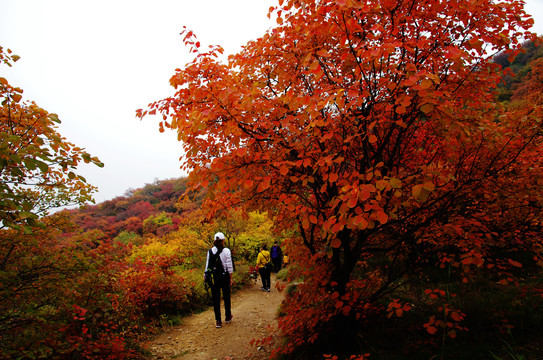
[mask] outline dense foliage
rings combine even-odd
[[[184,30],[184,40],[196,59],[171,77],[176,95],[153,104],[139,115],[162,113],[161,127],[177,130],[187,155],[185,166],[191,177],[159,181],[102,203],[50,214],[55,207],[88,202],[94,190],[76,171],[81,161],[102,166],[99,160],[64,139],[56,130],[57,116],[22,100],[22,91],[0,77],[2,107],[0,143],[0,359],[125,359],[142,357],[146,337],[162,324],[179,322],[179,317],[206,305],[208,298],[201,278],[205,253],[216,231],[225,232],[236,263],[235,286],[243,286],[259,245],[281,239],[291,261],[278,327],[284,339],[273,356],[291,359],[352,359],[504,358],[540,353],[543,331],[542,242],[543,174],[542,151],[543,59],[520,1],[401,1],[287,1],[270,9],[279,25],[222,64],[218,59],[222,50],[215,46],[204,52],[192,32]],[[10,66],[18,58],[0,47],[0,62]]]
[[[263,242],[271,243],[274,238],[271,222],[264,214],[252,213],[245,217],[234,210],[213,221],[205,220],[200,209],[201,193],[179,201],[186,188],[186,178],[157,181],[140,189],[130,190],[123,196],[95,205],[88,204],[95,189],[76,173],[78,164],[87,162],[102,166],[99,160],[64,139],[57,131],[58,117],[22,99],[22,90],[11,86],[6,79],[0,78],[1,99],[0,150],[0,359],[125,359],[142,357],[144,339],[159,326],[178,322],[178,317],[207,305],[209,300],[202,279],[206,251],[212,241],[212,234],[220,229],[228,236],[228,244],[233,250],[238,270],[234,277],[237,287],[242,287],[248,280],[248,261],[253,262],[256,256],[255,249]],[[0,60],[9,66],[18,58],[0,47]],[[73,204],[85,205],[78,209],[50,213],[50,209]]]
[[[220,229],[226,233],[236,262],[235,289],[241,288],[250,281],[248,269],[255,262],[258,247],[263,243],[271,244],[276,239],[271,222],[265,214],[252,213],[245,217],[234,211],[212,222],[205,220],[197,203],[186,200],[171,208],[170,199],[177,198],[187,179],[181,178],[154,182],[141,189],[131,190],[123,196],[95,205],[87,205],[78,209],[62,211],[40,219],[42,225],[26,235],[6,229],[0,233],[1,252],[9,261],[3,262],[0,292],[0,329],[0,358],[109,359],[140,358],[144,349],[145,339],[163,325],[179,323],[179,317],[209,305],[209,297],[202,280],[206,251],[212,242],[212,235]],[[125,220],[137,217],[138,222]]]
[[[541,90],[536,62],[524,84],[512,92],[511,102],[501,103],[496,94],[497,85],[512,71],[493,62],[493,55],[503,51],[511,61],[522,52],[522,41],[537,39],[528,30],[534,21],[524,12],[522,1],[440,1],[368,0],[324,1],[282,0],[270,12],[279,25],[224,62],[219,61],[222,48],[214,46],[205,51],[191,30],[183,31],[185,43],[195,58],[170,79],[175,95],[149,105],[139,116],[161,113],[160,127],[176,130],[187,156],[183,166],[190,172],[191,190],[209,188],[205,206],[211,216],[231,207],[267,211],[281,229],[292,233],[288,249],[299,265],[291,276],[304,280],[292,290],[283,307],[280,329],[287,340],[277,355],[316,357],[321,354],[361,359],[372,353],[381,358],[398,358],[398,354],[407,353],[407,358],[454,357],[467,348],[461,344],[475,334],[478,343],[505,336],[498,331],[528,324],[511,320],[510,314],[525,307],[541,314],[541,293],[533,274],[539,274],[542,263],[541,222],[543,187]],[[487,303],[488,295],[476,301],[480,294],[519,294],[520,306],[498,297]],[[505,310],[482,320],[483,309]],[[529,330],[541,335],[541,326],[530,320]],[[387,339],[406,339],[390,344]]]

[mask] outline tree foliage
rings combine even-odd
[[[0,354],[0,358],[111,359],[141,358],[141,345],[149,334],[162,325],[176,322],[177,317],[202,308],[209,303],[201,275],[213,234],[224,226],[232,240],[233,250],[236,254],[235,287],[243,287],[249,280],[244,250],[255,244],[253,236],[271,240],[270,226],[258,226],[266,217],[250,213],[249,218],[261,219],[250,223],[250,235],[243,218],[237,212],[216,221],[206,219],[198,204],[185,199],[183,203],[174,202],[187,179],[182,178],[154,182],[139,189],[132,189],[124,195],[102,203],[59,212],[39,219],[41,225],[26,233],[21,229],[0,229]]]
[[[57,115],[49,113],[32,102],[28,103],[22,100],[23,90],[13,86],[4,78],[0,78],[0,99],[1,103],[0,124],[0,220],[3,227],[13,227],[22,224],[33,225],[38,216],[46,214],[49,209],[74,204],[83,204],[91,199],[91,195],[95,189],[87,183],[83,177],[75,172],[78,165],[83,162],[103,166],[99,160],[68,141],[58,133],[57,127],[60,122]],[[9,66],[19,58],[0,46],[0,59],[3,64]]]
[[[223,50],[216,45],[204,50],[192,31],[184,29],[184,42],[195,58],[169,80],[176,91],[175,95],[149,105],[149,109],[137,111],[139,116],[161,113],[160,127],[176,130],[186,154],[185,170],[189,171],[192,189],[209,188],[205,205],[212,216],[223,209],[237,206],[268,212],[282,229],[297,228],[288,250],[298,259],[306,280],[301,291],[289,298],[281,328],[291,341],[284,351],[315,341],[329,329],[348,343],[351,326],[360,327],[366,317],[379,312],[383,302],[398,315],[408,310],[395,297],[411,283],[421,284],[422,270],[446,268],[466,284],[481,272],[505,285],[514,281],[514,269],[541,263],[541,220],[542,138],[541,105],[528,98],[520,110],[495,102],[494,90],[503,75],[511,72],[492,61],[494,53],[503,51],[514,59],[526,39],[537,40],[528,30],[534,21],[524,12],[522,1],[354,1],[281,1],[269,11],[279,25],[223,62],[218,59]],[[454,338],[464,317],[453,305],[440,303],[439,308],[455,318],[445,335]],[[440,318],[431,316],[424,328],[432,334]],[[529,260],[521,261],[519,253],[530,253]],[[540,96],[542,88],[531,87],[535,96]],[[426,289],[431,294],[441,289]],[[345,346],[344,351],[358,351]]]

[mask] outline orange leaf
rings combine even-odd
[[[384,180],[378,180],[376,183],[376,185],[377,189],[382,190],[386,189],[387,185],[388,185],[388,181]]]
[[[417,201],[422,203],[427,201],[428,198],[430,194],[430,192],[421,185],[415,185],[412,189],[412,194],[413,196]]]
[[[367,220],[365,219],[363,215],[357,215],[353,220],[353,224],[360,229],[362,229],[362,230],[367,228],[368,224]]]
[[[515,267],[522,268],[522,263],[519,262],[511,259],[508,259],[508,261],[511,265]]]
[[[434,105],[432,104],[427,103],[427,104],[422,105],[420,109],[422,109],[420,110],[426,114],[428,114],[434,110]]]
[[[423,89],[427,89],[431,87],[432,85],[432,81],[428,79],[425,79],[421,81],[420,86]]]
[[[382,211],[378,211],[376,215],[376,219],[382,224],[385,224],[388,220],[388,215],[384,212]]]
[[[353,196],[348,200],[347,205],[349,208],[353,208],[357,206],[358,202],[358,198],[355,196]]]
[[[435,190],[435,186],[432,182],[428,181],[429,182],[426,182],[421,186],[425,189],[429,191],[433,191]]]
[[[341,240],[337,238],[333,238],[330,244],[330,246],[333,248],[339,248],[341,245]]]
[[[371,194],[371,186],[365,186],[359,191],[358,195],[358,199],[359,197],[360,201],[365,201],[370,198]]]
[[[269,187],[270,189],[270,177],[266,178],[260,183],[258,187],[258,191],[263,191],[268,189]]]

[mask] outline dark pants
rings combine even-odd
[[[216,321],[221,322],[221,311],[220,309],[221,291],[222,289],[223,298],[225,309],[225,315],[227,319],[231,318],[231,300],[230,295],[231,291],[230,288],[230,284],[228,276],[223,276],[215,282],[211,288],[212,298],[214,309],[215,317]]]
[[[282,258],[280,257],[276,257],[278,258],[272,258],[272,260],[274,268],[274,272],[278,273],[281,269],[282,263]]]
[[[269,290],[271,285],[270,275],[271,271],[268,269],[264,267],[263,268],[259,268],[259,271],[261,278],[263,286],[263,288]]]

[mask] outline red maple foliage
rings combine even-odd
[[[185,43],[196,57],[170,79],[176,95],[152,104],[138,115],[162,113],[160,127],[177,131],[187,156],[183,167],[190,172],[192,189],[209,188],[206,204],[210,214],[234,206],[268,211],[281,229],[294,230],[288,251],[299,264],[296,275],[305,280],[286,302],[280,330],[290,338],[284,352],[315,341],[328,330],[352,346],[350,329],[365,317],[382,312],[383,301],[396,308],[394,293],[419,280],[428,268],[451,268],[466,284],[481,271],[505,285],[514,281],[514,269],[541,263],[542,136],[541,107],[526,97],[532,110],[522,116],[514,109],[495,102],[493,91],[505,71],[491,59],[493,52],[505,51],[515,57],[524,38],[536,40],[528,30],[533,21],[524,11],[522,1],[363,1],[282,1],[270,11],[279,25],[222,63],[218,59],[223,50],[217,46],[204,51],[191,30],[183,31]],[[455,319],[447,331],[461,330],[462,312],[443,302],[436,309]],[[440,320],[435,316],[425,326],[431,334]],[[530,89],[539,99],[542,87]]]

